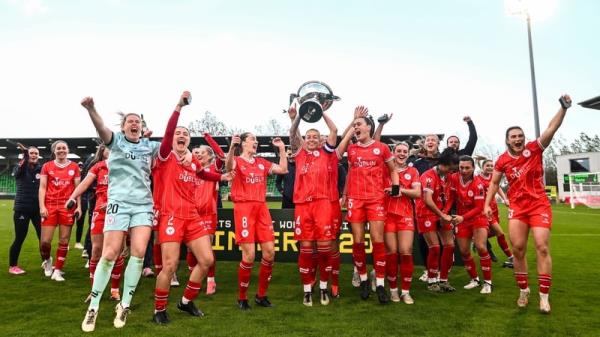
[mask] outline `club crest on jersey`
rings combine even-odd
[[[530,150],[526,149],[523,152],[523,156],[527,158],[531,156],[531,154]]]
[[[410,174],[406,173],[404,176],[404,177],[406,180],[410,180],[412,178]]]
[[[379,155],[381,153],[380,149],[376,148],[374,150],[373,148],[373,152],[375,155]]]
[[[312,152],[313,156],[317,157],[321,156],[320,155],[319,151],[316,150]]]
[[[241,235],[243,238],[247,238],[249,234],[249,231],[246,229],[245,229],[241,231]]]
[[[473,197],[473,195],[474,195],[472,190],[469,190],[467,194],[468,194],[469,197]]]
[[[264,170],[265,168],[263,164],[258,164],[258,168],[261,170]]]
[[[73,176],[75,174],[74,170],[69,170],[68,173],[69,176]]]
[[[171,226],[168,226],[165,231],[167,235],[173,235],[175,232],[175,228]]]

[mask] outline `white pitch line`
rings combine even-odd
[[[597,213],[590,213],[582,212],[568,211],[554,210],[551,212],[556,213],[568,214],[581,215],[587,215],[600,216],[600,211]]]
[[[551,236],[564,236],[583,237],[593,237],[600,236],[600,234],[588,233],[582,233],[574,234],[576,233],[571,234],[567,233],[561,233],[557,234],[551,234]]]

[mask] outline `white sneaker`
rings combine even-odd
[[[77,249],[83,250],[84,248],[84,247],[81,243],[77,242],[76,244],[75,242],[74,248]]]
[[[551,308],[548,297],[544,298],[540,297],[540,301],[539,305],[540,311],[542,314],[550,314],[551,310]]]
[[[51,276],[53,272],[52,262],[52,257],[48,258],[48,259],[43,261],[41,266],[44,271],[44,275],[47,277],[49,277]]]
[[[113,322],[114,327],[117,328],[122,328],[125,326],[128,314],[130,313],[130,309],[128,308],[123,308],[121,304],[122,303],[118,303],[115,308],[116,316]]]
[[[176,274],[173,274],[170,284],[170,286],[175,287],[179,287],[180,285],[180,283],[179,282]]]
[[[357,271],[354,271],[352,277],[352,285],[354,288],[358,288],[360,285],[360,277]]]
[[[392,302],[400,302],[401,299],[400,298],[398,289],[397,288],[395,289],[390,289],[390,298]]]
[[[89,269],[89,260],[87,260],[85,265],[84,266],[85,269]]]
[[[84,332],[92,332],[95,330],[95,326],[96,320],[98,313],[97,311],[93,309],[89,309],[86,313],[86,314],[82,323],[81,327]]]
[[[492,284],[484,281],[483,286],[480,292],[482,294],[491,294],[492,292]]]
[[[89,256],[87,251],[85,250],[83,250],[82,253],[81,257],[85,259],[89,259]]]
[[[51,276],[51,280],[58,281],[56,282],[61,282],[65,281],[65,279],[62,274],[64,274],[60,272],[62,271],[60,270],[56,269],[52,272]]]
[[[530,294],[530,291],[528,287],[527,289],[521,290],[520,289],[520,294],[518,299],[517,302],[518,307],[523,308],[527,306],[528,304],[528,298]]]
[[[405,304],[409,304],[410,305],[414,304],[414,300],[411,296],[410,293],[406,293],[406,294],[401,295],[401,299]]]
[[[469,283],[462,288],[469,290],[470,290],[480,286],[480,284],[479,279],[471,279]]]
[[[422,274],[419,278],[420,281],[423,282],[427,282],[428,280],[428,271],[426,270],[424,270]]]
[[[370,279],[371,288],[372,292],[376,292],[376,285],[377,287],[376,281],[376,277],[375,272],[376,271],[372,270],[369,275]]]

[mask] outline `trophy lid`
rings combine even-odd
[[[325,99],[332,100],[338,100],[341,98],[334,95],[330,87],[326,84],[322,82],[318,81],[308,81],[301,85],[298,90],[297,97],[303,97],[308,94],[313,93],[318,93],[323,95]]]

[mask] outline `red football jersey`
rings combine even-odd
[[[338,172],[339,159],[335,152],[334,155],[329,156],[329,164],[328,168],[329,174],[329,195],[330,201],[339,201],[340,197],[340,193],[338,189],[339,170]]]
[[[295,156],[296,169],[294,187],[294,195],[293,199],[294,203],[302,203],[320,199],[329,199],[330,195],[330,165],[330,157],[334,156],[333,149],[325,146],[313,151],[309,151],[301,148]]]
[[[200,215],[215,214],[217,211],[217,192],[218,194],[217,186],[218,182],[214,181],[210,181],[202,179],[197,179],[196,181],[195,196],[196,206]],[[205,171],[210,172],[217,174],[221,173],[217,168],[216,163],[214,163],[204,169]]]
[[[437,217],[437,215],[428,208],[423,199],[426,191],[432,192],[432,198],[437,207],[441,210],[443,209],[446,201],[447,183],[446,177],[442,177],[438,175],[437,166],[424,172],[420,177],[422,189],[422,197],[417,200],[417,211],[418,217]]]
[[[464,223],[471,223],[479,219],[485,220],[485,216],[482,214],[485,198],[485,189],[484,184],[478,176],[474,176],[472,180],[465,184],[462,179],[461,175],[458,173],[454,173],[449,176],[449,187],[456,205],[456,213],[464,217]]]
[[[387,209],[388,213],[400,215],[407,217],[412,217],[413,215],[412,199],[402,194],[400,197],[391,197],[387,196],[388,201],[387,204]],[[421,185],[419,174],[415,168],[408,166],[405,168],[397,170],[399,177],[400,187],[404,189],[411,189]],[[388,179],[388,187],[391,187],[391,179]]]
[[[88,172],[96,176],[96,190],[95,197],[96,195],[95,211],[98,211],[102,206],[106,206],[107,202],[108,180],[108,168],[105,160],[96,163]]]
[[[235,170],[235,176],[232,182],[231,191],[231,197],[234,202],[255,201],[263,202],[266,201],[266,194],[267,176],[271,173],[272,163],[260,157],[255,157],[249,161],[240,156],[236,156],[234,159],[236,163]]]
[[[487,196],[487,192],[493,175],[491,174],[486,178],[485,176],[481,175],[478,176],[484,187],[486,194]],[[490,206],[492,209],[493,210],[497,210],[498,206],[497,202],[495,197],[491,200]]]
[[[520,199],[527,199],[531,200],[543,198],[547,199],[543,178],[544,171],[543,166],[543,148],[538,139],[527,143],[521,155],[517,157],[513,156],[507,151],[501,155],[496,162],[494,169],[504,174],[508,182],[509,187],[507,194],[510,202]]]
[[[156,210],[160,210],[161,206],[162,190],[163,185],[162,180],[163,182],[162,176],[160,172],[161,166],[157,164],[160,162],[160,158],[155,158],[153,164],[151,171],[152,185],[153,207]]]
[[[387,145],[374,140],[368,144],[364,144],[358,143],[350,145],[347,150],[349,167],[347,194],[349,199],[375,200],[384,198],[385,194],[384,190],[386,178],[389,174],[388,168],[386,163],[394,159],[392,154]]]
[[[45,198],[46,207],[58,207],[62,208],[75,188],[74,180],[80,177],[80,170],[78,165],[72,161],[68,161],[62,165],[53,160],[44,164],[42,167],[40,175],[47,177],[47,186]]]
[[[155,203],[155,208],[159,209],[161,215],[168,215],[183,219],[191,219],[198,215],[194,198],[197,178],[196,171],[200,164],[195,157],[190,165],[183,165],[177,157],[177,153],[171,152],[165,160],[157,160],[155,170],[153,173],[159,175],[160,183],[158,196],[159,200],[158,206]]]

